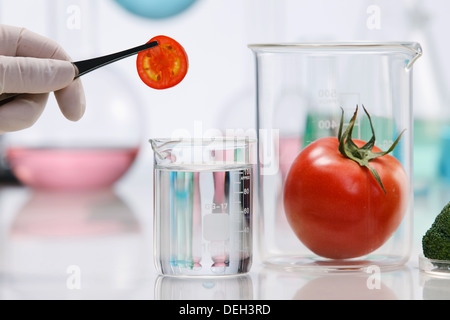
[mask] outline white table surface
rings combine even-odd
[[[427,275],[418,269],[421,236],[447,195],[438,189],[423,199],[416,199],[414,250],[408,263],[398,270],[382,272],[380,286],[370,289],[368,283],[370,275],[362,273],[330,274],[311,274],[299,272],[289,272],[264,266],[255,255],[250,273],[236,277],[222,277],[205,279],[164,277],[157,274],[153,265],[152,248],[152,194],[151,183],[144,187],[131,183],[120,183],[112,190],[71,194],[34,191],[20,186],[0,186],[0,299],[212,299],[276,299],[394,299],[411,300],[434,299],[450,299],[450,278],[440,278]]]

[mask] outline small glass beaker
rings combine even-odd
[[[402,265],[409,257],[412,240],[412,139],[413,135],[412,106],[412,65],[422,53],[419,43],[317,43],[261,44],[248,45],[255,55],[256,67],[258,153],[256,202],[258,223],[257,242],[262,261],[268,264],[292,268],[306,268],[323,271],[348,270],[360,270],[375,264],[381,267],[392,267]],[[391,154],[401,163],[406,173],[408,183],[401,184],[407,189],[406,206],[399,215],[404,215],[396,229],[380,247],[373,247],[371,252],[349,258],[332,258],[315,253],[300,240],[286,216],[283,199],[284,185],[292,163],[301,151],[323,137],[338,137],[342,112],[347,125],[357,106],[361,109],[354,124],[353,138],[367,141],[371,139],[373,125],[376,137],[376,146],[385,151],[389,149],[402,130],[406,130]],[[333,202],[326,192],[315,190],[319,203],[307,213],[305,209],[301,214],[311,214],[317,217],[332,216],[329,221],[325,221],[330,229],[324,230],[309,229],[323,240],[322,246],[335,245],[339,252],[339,240],[334,238],[339,232],[337,223],[333,226],[333,212],[325,212],[323,203],[327,203],[335,214],[345,219],[345,207],[333,206]],[[369,241],[368,234],[377,234],[374,229],[380,226],[372,224],[369,220],[358,233],[362,235],[355,243]],[[371,194],[359,196],[366,205],[360,207],[361,216],[370,215],[377,203],[371,202]],[[345,230],[340,230],[339,238],[352,237],[352,231],[344,235]],[[363,105],[371,116],[371,122],[362,109]],[[327,160],[320,164],[326,166]],[[347,174],[341,171],[334,173]],[[349,223],[355,222],[348,218]],[[338,188],[332,193],[339,192]]]
[[[161,274],[170,275],[208,276],[241,274],[249,271],[252,259],[253,163],[252,153],[254,141],[247,138],[227,138],[187,139],[150,139],[151,145],[154,152],[154,255],[156,268]]]

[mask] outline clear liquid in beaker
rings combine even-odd
[[[252,167],[247,165],[221,167],[189,167],[183,168],[163,167],[159,166],[155,167],[155,219],[154,223],[155,231],[155,260],[158,271],[164,274],[181,275],[223,275],[238,274],[248,272],[251,264],[252,250]]]

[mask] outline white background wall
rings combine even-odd
[[[97,54],[101,55],[117,51],[140,44],[157,34],[165,34],[179,41],[185,48],[189,56],[190,68],[186,79],[175,88],[163,91],[156,91],[145,86],[137,77],[134,58],[123,60],[116,66],[124,73],[124,78],[133,88],[145,113],[145,138],[170,136],[174,130],[183,129],[193,132],[195,121],[201,121],[204,130],[217,127],[241,127],[254,125],[254,74],[252,53],[247,47],[247,43],[266,42],[285,42],[331,40],[343,41],[350,40],[410,40],[422,42],[424,56],[415,66],[416,112],[420,113],[432,103],[446,109],[447,103],[437,99],[436,86],[442,83],[445,92],[449,84],[450,63],[447,57],[450,46],[448,39],[450,2],[446,0],[415,1],[361,0],[199,0],[186,11],[174,17],[162,20],[152,20],[141,18],[126,11],[113,0],[90,0],[96,7]],[[58,0],[0,0],[0,23],[23,26],[51,37],[49,22],[53,19],[48,8]],[[424,6],[417,13],[427,15],[428,20],[424,25],[418,20],[411,20],[407,14],[414,5]],[[150,152],[145,152],[134,172],[150,167]],[[379,19],[375,29],[370,28],[374,13],[367,9],[372,5],[379,9]]]

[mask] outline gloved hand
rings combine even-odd
[[[66,118],[73,121],[77,121],[83,116],[85,109],[85,100],[83,88],[80,79],[73,80],[76,72],[75,68],[70,61],[68,54],[54,41],[23,28],[4,25],[0,25],[0,94],[9,93],[25,93],[0,106],[0,133],[19,130],[32,126],[43,112],[50,92],[54,91],[56,99],[61,111]]]

